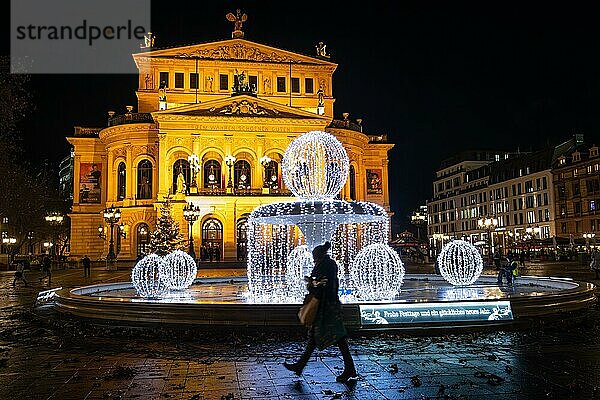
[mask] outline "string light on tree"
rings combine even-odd
[[[160,275],[163,280],[169,289],[179,291],[187,289],[193,282],[197,274],[197,267],[193,258],[188,254],[179,250],[177,250],[165,256],[161,265]]]
[[[376,243],[367,246],[358,252],[351,266],[350,273],[350,277],[357,299],[370,301],[375,300],[392,300],[399,292],[404,279],[405,270],[402,262],[398,254],[391,247],[386,244],[380,243]]]
[[[170,196],[165,196],[165,200],[160,209],[160,216],[158,220],[156,230],[150,234],[150,241],[148,245],[148,253],[153,253],[164,256],[176,250],[185,250],[187,242],[181,234],[179,230],[179,226],[177,222],[172,219],[171,212],[171,200]]]
[[[477,248],[468,242],[463,240],[455,240],[446,244],[442,249],[438,257],[438,263],[440,272],[444,279],[451,284],[457,286],[462,286],[469,285],[476,281],[482,273],[483,267],[483,260]]]
[[[166,268],[163,258],[155,254],[151,254],[146,256],[136,264],[132,270],[131,279],[134,287],[139,296],[146,298],[160,298],[166,294],[169,289],[166,283],[161,277],[161,271]]]

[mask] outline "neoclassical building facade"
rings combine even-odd
[[[172,212],[185,236],[189,235],[189,225],[183,217],[183,208],[190,203],[199,208],[199,218],[192,226],[191,234],[198,257],[203,253],[197,249],[218,248],[219,259],[238,260],[245,258],[247,217],[257,205],[293,199],[282,181],[280,163],[286,147],[296,137],[307,131],[322,130],[332,133],[344,144],[351,162],[350,175],[341,195],[342,199],[371,201],[380,204],[389,212],[388,173],[388,151],[394,146],[387,143],[385,135],[366,135],[359,120],[351,121],[345,113],[343,119],[334,119],[332,76],[337,67],[320,48],[317,56],[307,56],[249,41],[234,32],[234,39],[188,46],[162,49],[150,48],[133,56],[139,72],[137,113],[130,106],[121,116],[111,111],[105,128],[76,127],[74,135],[67,138],[74,149],[74,179],[71,217],[71,257],[86,255],[98,259],[107,256],[110,230],[103,217],[103,209],[115,205],[122,213],[114,232],[115,250],[118,260],[133,260],[145,251],[150,233],[155,227],[161,204],[169,194],[172,199]]]

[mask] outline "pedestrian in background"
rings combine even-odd
[[[338,277],[338,267],[336,263],[328,254],[331,245],[328,241],[317,247],[312,252],[315,265],[309,280],[309,293],[315,296],[319,301],[318,308],[313,324],[309,330],[309,341],[304,352],[298,361],[292,364],[285,362],[284,367],[300,376],[312,353],[317,347],[321,350],[335,344],[339,347],[344,363],[344,370],[342,374],[336,377],[336,381],[343,382],[356,378],[357,374],[347,341],[347,332],[343,323],[343,315],[338,293],[339,284]]]
[[[14,278],[12,284],[13,288],[16,284],[16,281],[21,281],[26,285],[24,286],[28,286],[28,283],[26,279],[25,280],[24,271],[25,267],[23,262],[21,262],[17,264],[16,269],[14,276]]]
[[[599,280],[600,278],[600,252],[595,247],[591,255],[591,259],[590,266],[591,270],[595,273],[595,280]]]
[[[90,259],[86,254],[82,260],[82,262],[84,273],[84,277],[91,277],[91,261]]]
[[[52,284],[51,283],[51,262],[50,258],[46,255],[45,255],[42,262],[42,273],[46,275],[40,277],[40,283],[43,279],[48,278],[48,285]]]
[[[523,251],[521,251],[520,256],[520,266],[524,267],[525,265],[525,252]]]

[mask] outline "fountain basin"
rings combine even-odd
[[[401,294],[392,301],[378,302],[359,302],[348,299],[343,304],[345,325],[352,331],[366,331],[374,329],[408,329],[499,326],[556,315],[563,318],[573,311],[584,310],[595,303],[594,284],[564,278],[520,277],[519,282],[514,288],[498,287],[495,276],[481,276],[474,285],[466,287],[454,287],[436,275],[409,274],[405,276]],[[181,326],[219,326],[265,328],[275,327],[286,328],[300,328],[296,313],[300,304],[292,302],[263,303],[251,301],[246,295],[247,281],[244,277],[229,278],[208,278],[196,279],[193,285],[185,292],[171,295],[159,300],[143,299],[137,296],[130,282],[95,285],[57,291],[54,308],[59,312],[98,322],[115,322],[128,325],[166,324]],[[365,323],[365,310],[377,307],[407,309],[424,306],[458,308],[467,306],[490,308],[496,307],[499,302],[510,305],[513,319],[477,320],[424,321],[417,318],[413,321],[407,320],[400,323],[378,324]]]

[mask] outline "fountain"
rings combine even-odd
[[[332,239],[337,232],[340,237],[333,241],[332,253],[340,265],[341,284],[348,287],[350,282],[345,277],[356,253],[363,247],[376,243],[387,244],[389,227],[387,212],[380,206],[367,202],[348,202],[337,198],[348,178],[349,158],[342,144],[331,134],[319,131],[310,131],[296,138],[285,151],[282,163],[282,173],[285,184],[297,198],[297,201],[276,203],[259,206],[252,212],[248,222],[248,295],[256,302],[298,301],[303,292],[297,286],[291,287],[286,275],[288,255],[294,254],[294,265],[305,259],[301,274],[308,275],[313,264],[310,257],[295,258],[294,249],[305,244],[309,252],[316,246]],[[293,285],[305,285],[301,279],[295,279]]]

